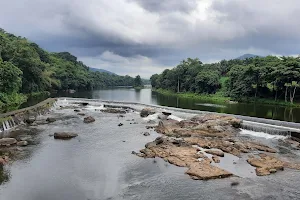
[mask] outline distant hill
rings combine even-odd
[[[98,70],[98,72],[107,73],[113,75],[118,75],[114,73],[103,69],[101,69],[89,67],[89,70],[93,72],[97,72]]]
[[[234,59],[243,60],[247,58],[262,57],[257,55],[251,54],[245,54],[241,56]]]

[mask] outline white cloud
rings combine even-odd
[[[105,51],[100,55],[93,57],[80,57],[79,60],[80,60],[87,64],[88,66],[96,68],[103,69],[113,72],[120,75],[127,75],[134,76],[139,75],[144,78],[150,78],[151,75],[155,73],[159,73],[164,69],[171,68],[174,66],[165,66],[158,63],[152,59],[149,58],[145,56],[138,55],[131,57],[124,57],[116,54],[110,51]]]

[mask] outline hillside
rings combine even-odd
[[[249,58],[262,57],[257,55],[251,54],[245,54],[241,56],[240,56],[234,59],[243,60]]]
[[[68,52],[50,53],[41,48],[35,43],[33,43],[22,37],[18,37],[5,31],[0,28],[0,112],[6,107],[15,107],[26,100],[26,94],[37,93],[56,90],[66,90],[70,89],[77,90],[90,90],[96,88],[111,86],[134,85],[134,79],[129,76],[121,76],[99,72],[95,72],[89,71],[89,67],[82,62],[77,60],[77,57]]]
[[[115,73],[102,69],[95,68],[89,67],[89,71],[93,72],[97,72],[106,73],[113,75],[117,75]]]

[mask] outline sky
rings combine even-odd
[[[165,69],[175,67],[181,61],[189,57],[194,58],[198,57],[204,63],[218,62],[223,59],[232,59],[244,54],[249,53],[263,56],[268,55],[298,55],[300,51],[300,0],[161,0],[0,0],[0,27],[11,33],[25,37],[50,51],[69,51],[88,66],[108,70],[121,75],[129,75],[133,76],[140,75],[145,78],[149,78],[153,73],[160,73]]]

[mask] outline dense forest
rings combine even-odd
[[[154,88],[168,90],[181,93],[188,92],[202,94],[208,94],[218,96],[229,97],[234,100],[242,101],[255,100],[259,98],[270,99],[274,101],[283,100],[286,102],[293,103],[300,83],[300,58],[268,56],[266,57],[261,57],[249,58],[242,60],[237,59],[231,60],[222,60],[221,62],[210,64],[204,64],[198,59],[190,59],[184,60],[176,67],[170,70],[165,70],[160,74],[154,74],[151,78],[151,83]]]
[[[121,76],[105,73],[89,71],[89,67],[85,65],[74,56],[67,52],[54,53],[50,53],[42,49],[36,44],[29,41],[25,38],[15,36],[0,29],[0,112],[6,107],[14,107],[20,104],[26,100],[26,94],[43,92],[43,91],[66,90],[72,89],[75,90],[90,90],[96,88],[111,86],[133,86],[135,83],[135,79],[129,76]]]

